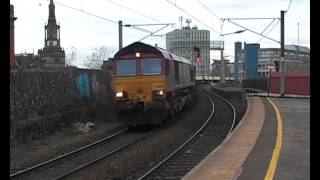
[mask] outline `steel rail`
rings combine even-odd
[[[234,127],[236,118],[236,111],[232,103],[216,93],[212,92],[209,92],[215,94],[215,96],[219,97],[221,99],[225,102],[231,107],[233,111],[233,116],[234,114],[233,118],[233,122],[231,127],[226,137],[227,138],[231,132]]]
[[[84,168],[94,164],[95,163],[109,156],[113,155],[118,152],[144,139],[152,134],[156,131],[160,129],[167,124],[164,124],[155,129],[153,130],[152,130],[142,137],[135,140],[114,150],[106,154],[100,156],[88,162],[87,163],[77,167],[77,168],[71,170],[55,178],[53,178],[53,180],[57,180],[62,179],[70,175],[75,173]]]
[[[205,95],[209,101],[210,101],[212,105],[212,109],[211,113],[208,118],[205,122],[190,138],[177,149],[163,160],[147,172],[145,174],[138,178],[138,180],[141,180],[147,177],[148,176],[157,169],[163,164],[169,160],[170,158],[176,154],[184,147],[197,135],[203,130],[210,121],[211,120],[214,113],[214,104],[212,100],[205,94]]]
[[[82,147],[67,153],[60,156],[58,156],[54,158],[38,164],[20,171],[10,175],[10,178],[16,177],[18,176],[34,170],[39,168],[45,165],[47,165],[56,161],[74,154],[79,152],[96,145],[100,143],[110,139],[114,137],[127,131],[128,131],[128,128],[125,128],[111,135],[99,140]]]
[[[205,95],[212,105],[212,111],[210,115],[203,125],[199,128],[199,130],[192,135],[189,139],[176,150],[159,163],[147,172],[138,178],[138,180],[140,180],[144,179],[166,162],[173,156],[176,154],[184,147],[197,135],[203,130],[212,119],[212,115],[213,116],[215,111],[214,104],[212,100],[209,96],[205,94]],[[232,126],[231,127],[226,137],[226,139],[232,130],[235,123],[236,116],[236,112],[234,106],[228,101],[224,98],[220,96],[215,93],[204,90],[205,91],[208,93],[211,93],[217,96],[217,97],[221,99],[225,102],[227,102],[228,105],[232,107],[234,113]]]

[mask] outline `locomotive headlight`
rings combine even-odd
[[[136,52],[136,57],[139,58],[141,56],[140,52]]]
[[[162,90],[158,90],[157,89],[156,94],[162,96],[164,93],[164,91]]]
[[[123,92],[117,92],[116,95],[116,97],[123,97]]]

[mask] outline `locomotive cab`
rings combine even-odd
[[[175,73],[171,71],[183,67],[187,67],[187,65],[181,63],[173,62],[172,55],[164,51],[140,42],[136,42],[124,48],[117,52],[114,58],[113,71],[113,78],[112,85],[114,93],[114,98],[116,109],[118,113],[120,121],[130,125],[158,124],[170,117],[174,112],[173,106],[175,106],[173,102],[177,99],[176,94],[176,89],[183,88],[194,86],[194,82],[187,83],[191,78],[186,75],[193,76],[195,73],[191,73],[187,70],[181,70],[182,76],[176,70]],[[187,91],[183,89],[184,95]],[[181,76],[180,78],[178,78],[174,76]],[[176,67],[173,66],[177,63]],[[179,80],[179,85],[177,82]]]

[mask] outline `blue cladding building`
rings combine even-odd
[[[242,47],[242,43],[240,42],[235,42],[235,53],[234,58],[235,56],[235,61],[234,63],[235,65],[234,68],[235,66],[234,71],[234,77],[235,81],[239,81],[239,63]]]
[[[256,43],[252,44],[245,44],[245,55],[246,73],[246,77],[248,77],[257,76],[258,74],[257,59],[258,61],[258,51],[260,48],[260,44]]]

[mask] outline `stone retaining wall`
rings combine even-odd
[[[101,113],[107,113],[112,111],[111,106],[112,101],[111,80],[109,71],[72,68],[64,69],[15,69],[10,72],[10,135],[12,143],[21,142],[27,142],[31,140],[40,138],[74,122],[91,120]]]

